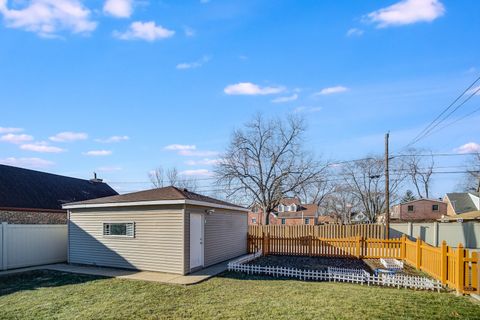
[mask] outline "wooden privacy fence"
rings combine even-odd
[[[250,225],[248,228],[248,234],[254,236],[261,236],[264,234],[269,234],[270,236],[281,237],[294,237],[311,236],[325,238],[344,238],[360,236],[366,238],[378,238],[382,239],[385,238],[385,226],[378,224],[368,224],[346,225],[330,224],[332,225]]]
[[[414,241],[410,240],[405,236],[395,239],[386,239],[364,238],[359,236],[346,238],[324,238],[313,236],[277,236],[266,233],[261,236],[248,235],[248,252],[253,253],[262,250],[264,255],[277,255],[320,256],[354,258],[393,258],[402,260],[437,279],[451,288],[455,289],[460,293],[480,293],[480,280],[479,273],[480,265],[477,252],[469,252],[460,243],[457,249],[449,247],[444,240],[441,247],[434,247],[420,240]]]

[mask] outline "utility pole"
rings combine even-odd
[[[390,201],[389,180],[389,133],[386,133],[385,136],[385,198],[386,196],[385,203],[386,207],[385,218],[385,229],[386,227],[385,233],[386,239],[389,239],[390,216],[390,211],[389,213],[390,205]]]

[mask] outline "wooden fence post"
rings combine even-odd
[[[356,255],[359,260],[362,256],[361,251],[361,238],[362,237],[358,236],[356,238]]]
[[[0,270],[6,270],[8,265],[7,260],[8,257],[7,252],[7,235],[8,223],[6,222],[2,222],[0,226],[1,231],[0,244],[0,248],[2,257],[0,257],[2,262],[0,266]]]
[[[404,233],[401,237],[400,250],[400,260],[405,260],[406,256],[406,236]]]
[[[480,279],[479,275],[480,265],[477,252],[472,252],[471,258],[472,256],[471,276],[471,283],[472,287],[476,287],[476,294],[480,293]]]
[[[463,244],[459,243],[456,253],[456,262],[457,266],[456,270],[457,272],[456,277],[457,293],[459,294],[463,294],[464,292],[465,267],[464,258],[465,250],[462,245]]]
[[[421,246],[422,240],[417,238],[416,241],[416,268],[417,270],[420,269],[421,265]]]
[[[313,241],[313,237],[311,234],[309,237],[309,255],[311,258],[312,254]]]
[[[445,240],[443,240],[441,246],[441,281],[443,285],[445,285],[447,280],[447,271],[448,265],[447,248],[447,244]]]

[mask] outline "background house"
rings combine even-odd
[[[418,199],[395,205],[391,208],[390,214],[391,220],[412,221],[416,221],[436,220],[447,214],[447,203],[439,200],[429,199]]]
[[[318,205],[314,204],[302,204],[299,198],[286,198],[281,200],[279,205],[270,214],[270,219],[269,223],[272,225],[314,225],[319,223]],[[263,224],[264,218],[262,210],[254,205],[248,214],[248,225],[254,225]],[[330,223],[331,217],[326,216],[321,219],[321,223]]]
[[[69,202],[85,200],[108,196],[117,195],[118,193],[100,179],[85,180],[26,169],[4,165],[0,165],[0,222],[6,222],[12,224],[66,224],[67,220],[66,210],[62,210],[62,204]]]
[[[233,204],[174,187],[161,188],[68,204],[62,207],[69,210],[68,253],[68,263],[84,264],[185,274],[247,253],[247,209]]]
[[[453,216],[464,213],[480,210],[480,194],[476,192],[466,192],[464,193],[447,193],[443,199],[447,204],[447,216]]]

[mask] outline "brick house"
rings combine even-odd
[[[390,215],[391,219],[399,220],[404,221],[410,221],[419,220],[423,221],[428,220],[436,220],[447,214],[447,203],[439,200],[429,199],[419,199],[395,205],[391,209]]]
[[[0,222],[6,222],[12,224],[67,224],[67,211],[62,209],[62,204],[69,202],[80,201],[115,195],[119,194],[100,179],[85,180],[5,165],[0,165]]]
[[[318,205],[314,204],[302,204],[299,198],[284,198],[270,215],[270,225],[311,225],[327,223],[332,223],[335,221],[331,217],[325,216],[319,216],[318,211]],[[257,225],[262,224],[265,219],[262,210],[257,206],[253,206],[248,215],[248,225]]]

